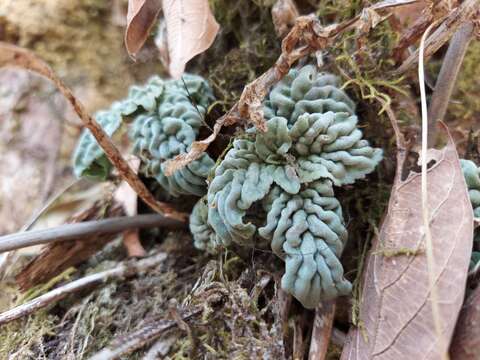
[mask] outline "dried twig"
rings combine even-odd
[[[248,119],[261,131],[265,131],[266,127],[262,109],[262,102],[271,87],[283,78],[288,72],[293,64],[300,59],[325,48],[329,45],[340,35],[354,28],[361,27],[365,20],[361,13],[354,18],[341,23],[323,27],[317,17],[313,15],[298,17],[292,29],[285,37],[282,42],[282,52],[274,66],[244,88],[239,101],[223,116],[217,120],[212,134],[203,140],[194,142],[188,154],[181,154],[166,162],[166,175],[169,176],[189,163],[197,159],[205,152],[209,145],[213,142],[223,126],[233,125],[242,119]],[[380,11],[388,8],[411,4],[417,0],[384,0],[364,10]]]
[[[0,237],[0,252],[8,251],[25,247],[53,242],[72,240],[79,240],[80,237],[85,237],[91,235],[114,233],[123,231],[134,228],[147,228],[158,227],[181,228],[185,226],[184,222],[171,218],[167,218],[159,214],[148,214],[129,217],[118,217],[95,221],[90,221],[72,224],[67,224],[52,228],[18,233],[13,234]]]
[[[443,61],[441,69],[435,86],[430,105],[430,113],[428,127],[428,142],[430,146],[435,146],[437,121],[442,121],[446,113],[447,109],[461,65],[470,41],[473,37],[473,22],[467,22],[460,27],[452,38],[447,52]]]
[[[55,289],[28,302],[0,314],[0,326],[14,320],[28,315],[55,302],[64,298],[68,295],[92,286],[99,285],[109,280],[132,276],[138,273],[158,265],[166,259],[167,255],[164,253],[160,253],[153,256],[134,262],[125,262],[114,268],[109,270],[90,275],[67,284]]]
[[[466,0],[448,15],[433,33],[425,42],[425,48],[424,52],[426,60],[430,57],[444,45],[457,30],[458,28],[473,16],[480,6],[480,0]],[[417,50],[409,56],[397,70],[393,72],[392,76],[398,76],[403,74],[411,69],[418,64],[419,54],[419,50]]]
[[[328,347],[330,340],[335,312],[335,300],[329,300],[321,303],[316,309],[311,341],[309,355],[309,360],[323,360],[326,358]]]
[[[418,70],[419,83],[421,96],[422,130],[421,157],[421,200],[423,224],[424,229],[427,258],[428,277],[430,289],[430,300],[432,304],[432,313],[439,348],[442,359],[448,359],[448,349],[442,331],[442,320],[440,316],[437,287],[435,275],[435,260],[433,250],[432,238],[430,224],[430,212],[428,202],[427,161],[427,154],[428,146],[427,142],[428,136],[428,116],[424,76],[424,53],[425,41],[434,24],[431,24],[426,30],[421,39],[419,51]]]
[[[137,331],[114,340],[108,347],[102,350],[90,358],[89,360],[110,360],[119,358],[122,355],[130,353],[144,346],[159,337],[163,333],[173,328],[179,324],[175,321],[171,320],[160,320],[146,326]],[[191,310],[180,311],[180,315],[183,322],[201,314],[201,308],[195,308]]]
[[[163,213],[167,216],[179,219],[184,219],[186,215],[173,210],[167,204],[158,202],[130,167],[112,141],[95,119],[92,118],[67,86],[58,78],[50,67],[33,53],[28,50],[12,45],[0,42],[0,67],[9,66],[16,66],[39,74],[51,80],[70,103],[84,124],[90,131],[104,151],[109,160],[118,170],[121,177],[132,187],[142,200],[156,212]]]

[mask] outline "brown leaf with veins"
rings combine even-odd
[[[174,78],[178,78],[183,74],[187,62],[195,56],[203,52],[211,46],[219,30],[219,26],[214,17],[211,11],[207,0],[163,0],[162,5],[166,24],[170,64],[169,69],[170,75]]]
[[[359,327],[352,327],[348,335],[347,343],[342,354],[342,360],[353,359],[442,359],[439,347],[441,341],[436,334],[432,314],[431,293],[425,251],[425,240],[423,228],[421,197],[421,174],[414,173],[403,181],[397,176],[392,192],[386,217],[367,260],[360,303]],[[463,302],[468,268],[472,246],[473,230],[473,214],[465,182],[454,143],[449,134],[449,142],[443,150],[428,150],[437,161],[427,172],[431,231],[434,262],[433,274],[435,279],[443,342],[448,345],[452,336],[457,318]],[[383,256],[387,252],[397,251],[397,256]],[[407,249],[413,250],[413,255],[404,255]]]
[[[127,25],[125,33],[125,39],[124,39],[126,48],[130,56],[134,57],[143,46],[152,28],[156,21],[159,12],[161,8],[161,0],[128,0]]]

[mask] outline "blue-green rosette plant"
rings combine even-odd
[[[192,229],[196,246],[211,251],[234,244],[252,246],[256,239],[257,223],[244,221],[251,211],[254,204],[261,202],[266,213],[266,223],[257,231],[260,237],[271,242],[273,252],[285,260],[286,267],[282,282],[282,288],[297,298],[305,307],[313,308],[322,300],[350,293],[351,285],[343,276],[343,268],[339,260],[347,237],[340,205],[334,196],[333,185],[339,186],[353,183],[373,171],[382,157],[382,151],[371,147],[358,128],[354,104],[338,86],[335,76],[320,73],[311,65],[290,71],[284,79],[272,89],[263,106],[268,129],[264,134],[252,129],[247,130],[251,137],[234,140],[232,147],[215,170],[215,175],[209,186],[204,205],[192,213],[191,219]],[[200,223],[202,231],[196,233]]]
[[[461,168],[468,188],[469,196],[472,206],[475,218],[480,218],[480,170],[473,161],[470,160],[460,159]],[[476,228],[474,236],[474,250],[473,248],[470,264],[470,269],[477,267],[480,262],[480,251],[477,250],[480,246],[480,233]]]
[[[205,80],[199,76],[186,74],[179,80],[164,80],[155,75],[143,86],[132,86],[126,99],[113,104],[109,110],[101,111],[94,116],[108,135],[112,136],[120,130],[124,119],[134,119],[128,132],[133,145],[133,151],[141,160],[140,173],[157,181],[167,193],[173,196],[188,195],[204,195],[206,191],[206,178],[215,162],[206,154],[186,167],[177,171],[170,176],[166,176],[164,163],[180,154],[188,152],[193,142],[197,137],[209,104],[214,99],[211,89]],[[74,157],[74,170],[76,175],[98,179],[106,179],[111,169],[111,165],[92,134],[87,129],[81,136]]]

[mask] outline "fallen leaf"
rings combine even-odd
[[[430,226],[434,259],[433,274],[435,281],[441,331],[441,338],[436,334],[431,301],[432,290],[429,286],[429,276],[425,248],[421,200],[421,174],[411,174],[404,182],[397,177],[394,184],[386,216],[378,237],[374,241],[373,247],[366,262],[360,306],[358,327],[351,328],[341,359],[441,359],[445,350],[440,349],[440,343],[448,344],[452,336],[457,318],[463,302],[473,237],[473,214],[455,146],[449,134],[449,142],[443,150],[436,153],[436,163],[427,171],[429,200],[428,206],[431,216]]]
[[[163,0],[162,5],[166,23],[169,54],[170,61],[169,72],[172,77],[178,79],[183,74],[187,62],[195,56],[201,53],[210,47],[218,33],[219,27],[211,11],[207,0]]]
[[[127,25],[125,35],[125,45],[129,55],[134,57],[144,44],[150,33],[151,29],[155,23],[159,12],[161,8],[161,0],[128,0]]]
[[[299,12],[295,3],[293,0],[277,0],[273,6],[271,11],[273,23],[277,34],[280,38],[283,38],[293,26],[297,17],[299,16]]]
[[[474,360],[478,359],[480,352],[480,287],[477,287],[468,297],[461,311],[452,342],[450,348],[450,356],[452,360]]]

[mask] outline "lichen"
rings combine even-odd
[[[254,244],[257,227],[253,222],[244,223],[244,219],[254,204],[263,199],[274,199],[264,210],[268,212],[267,223],[258,234],[272,242],[273,252],[286,260],[286,271],[281,286],[296,297],[307,307],[314,307],[321,299],[349,293],[351,285],[343,279],[343,269],[339,260],[346,237],[339,203],[329,203],[333,196],[332,183],[338,186],[349,184],[371,172],[382,158],[382,150],[371,148],[358,128],[353,103],[338,87],[334,76],[319,73],[314,66],[305,66],[300,69],[294,69],[278,84],[272,89],[265,102],[264,109],[268,129],[266,133],[259,133],[253,128],[247,131],[254,135],[254,139],[236,139],[223,160],[215,170],[215,174],[207,193],[208,212],[207,221],[215,235],[200,238],[194,233],[195,242],[211,241],[211,247],[238,245],[250,246]],[[287,235],[285,227],[306,219],[308,213],[308,226],[304,224]],[[282,202],[274,202],[275,198],[282,198]],[[333,246],[334,250],[325,245]]]
[[[133,145],[133,152],[141,159],[140,174],[154,178],[171,196],[190,195],[203,196],[206,191],[206,179],[215,162],[206,154],[170,176],[165,175],[164,162],[188,151],[191,145],[198,135],[200,127],[204,124],[203,116],[209,103],[213,100],[212,92],[203,78],[186,73],[181,80],[163,80],[155,75],[144,86],[132,86],[126,99],[114,103],[110,109],[97,113],[96,119],[110,137],[121,128],[123,118],[134,118],[129,134]],[[111,170],[111,165],[93,135],[86,129],[80,138],[74,157],[74,171],[77,176],[105,179]]]

